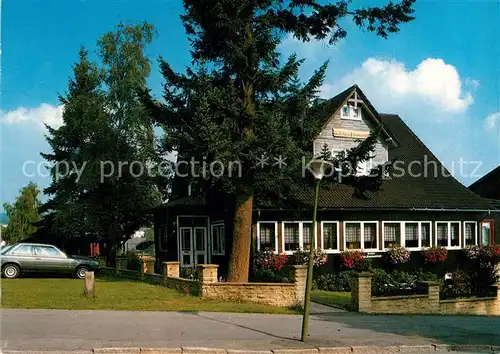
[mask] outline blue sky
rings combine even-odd
[[[281,49],[284,54],[295,52],[308,59],[301,70],[304,80],[324,61],[330,59],[328,75],[321,93],[326,99],[356,82],[380,112],[398,113],[416,133],[456,176],[463,183],[467,185],[500,164],[500,38],[500,3],[494,0],[472,1],[427,1],[417,0],[415,22],[402,27],[401,32],[385,40],[356,29],[346,22],[349,37],[333,47],[320,42],[301,43],[290,37],[285,37]],[[157,26],[160,35],[147,50],[154,64],[150,85],[156,95],[160,96],[162,81],[155,61],[160,54],[179,71],[189,65],[189,48],[179,16],[183,9],[178,0],[99,0],[70,1],[60,0],[3,0],[2,5],[2,116],[0,124],[2,140],[2,201],[12,202],[22,186],[33,180],[43,187],[48,184],[39,151],[49,151],[44,138],[43,121],[56,125],[60,120],[58,94],[65,91],[79,47],[83,45],[94,55],[96,39],[103,33],[112,29],[120,20],[126,23],[145,20]],[[466,162],[463,173],[457,169],[460,159]],[[367,1],[359,3],[375,4],[383,1]],[[22,170],[26,161],[35,161],[29,164]],[[42,166],[36,173],[36,165]]]

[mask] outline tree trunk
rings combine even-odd
[[[228,282],[248,282],[249,273],[251,241],[252,214],[253,206],[253,194],[246,194],[238,199],[237,200],[234,221],[233,237],[232,250],[229,262]]]

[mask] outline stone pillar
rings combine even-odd
[[[299,307],[304,307],[305,296],[307,276],[307,265],[293,265],[293,277],[295,286],[296,298],[296,302]]]
[[[371,313],[371,287],[372,273],[366,272],[362,272],[357,274],[352,278],[351,285],[351,303],[354,309],[359,312]]]
[[[143,260],[142,261],[142,269],[143,273],[152,274],[154,274],[154,270],[155,260],[151,259],[145,259]]]
[[[179,278],[180,276],[180,262],[176,261],[172,261],[174,262],[163,262],[163,273],[164,277],[172,277]]]
[[[439,313],[440,311],[440,286],[438,282],[432,281],[431,281],[426,282],[426,283],[428,287],[428,298],[429,310],[433,313]]]
[[[121,270],[125,270],[127,269],[128,261],[126,257],[121,257],[121,256],[115,258],[116,266],[116,272],[118,272]]]
[[[210,283],[217,282],[218,280],[218,265],[214,264],[202,264],[197,266],[197,270],[200,278],[201,283]]]

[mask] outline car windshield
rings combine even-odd
[[[7,245],[9,246],[4,246],[0,248],[1,251],[0,252],[1,256],[2,255],[9,251],[13,246],[14,245]]]

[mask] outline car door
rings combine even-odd
[[[34,259],[35,259],[32,245],[25,244],[21,244],[7,251],[5,256],[6,260],[11,259],[20,263],[22,271],[29,272],[34,271]]]
[[[70,271],[70,266],[69,268],[70,260],[67,256],[55,247],[46,245],[39,245],[35,246],[34,245],[35,259],[34,263],[36,272],[51,273],[64,273]]]

